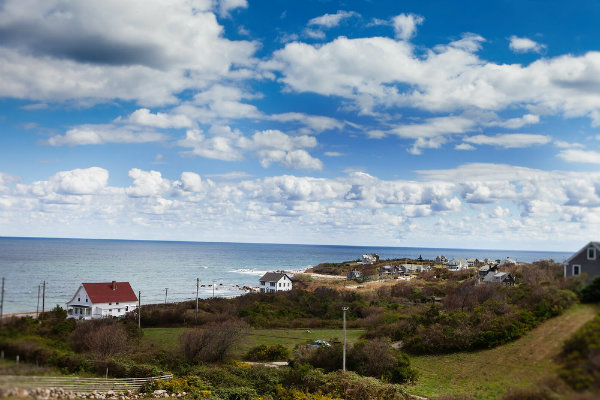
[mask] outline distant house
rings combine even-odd
[[[459,258],[453,258],[453,259],[449,261],[448,266],[449,271],[458,271],[463,270],[468,268],[468,263],[465,259]]]
[[[348,280],[353,280],[362,278],[362,272],[358,270],[352,270],[347,273],[346,278]]]
[[[600,242],[590,242],[575,253],[564,262],[564,277],[579,276],[585,273],[588,281],[600,275]]]
[[[436,263],[445,265],[448,264],[448,259],[443,255],[438,255],[435,260]]]
[[[511,258],[508,257],[500,261],[499,266],[505,266],[516,265],[516,261],[511,259]]]
[[[404,274],[417,273],[418,273],[431,270],[431,266],[427,265],[413,264],[401,264],[399,268],[400,272]]]
[[[498,269],[497,266],[488,264],[485,264],[478,269],[478,276],[482,279],[490,272],[497,272]]]
[[[390,276],[397,275],[401,272],[399,267],[398,266],[390,265],[383,265],[379,270],[379,275],[380,277],[385,276]]]
[[[113,281],[102,283],[83,283],[76,292],[72,299],[67,304],[67,317],[79,319],[93,319],[107,317],[120,317],[137,308],[138,299],[130,285],[129,282],[119,282]]]
[[[515,282],[514,278],[509,272],[504,272],[490,271],[485,277],[482,282],[488,284],[502,284],[512,286]]]
[[[362,257],[362,264],[371,264],[375,263],[379,261],[379,256],[376,254],[363,254]]]
[[[260,283],[259,289],[261,293],[270,293],[282,291],[289,291],[293,289],[293,284],[290,278],[287,273],[281,272],[268,272],[261,277],[259,281]]]

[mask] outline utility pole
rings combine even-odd
[[[346,371],[346,311],[350,308],[345,306],[346,307],[342,307],[343,315],[343,371]]]
[[[40,296],[41,286],[42,285],[38,284],[38,291],[37,300],[36,313],[36,317],[39,318],[39,310]]]
[[[5,283],[5,279],[3,276],[2,281],[2,283],[0,305],[0,325],[2,325],[3,317],[3,305],[4,299]]]
[[[199,287],[199,283],[200,281],[198,277],[197,279],[197,283],[196,300],[195,317],[195,322],[197,325],[198,321],[198,303]]]
[[[45,312],[45,299],[46,283],[44,279],[43,283],[43,287],[42,304],[42,319]]]
[[[138,294],[138,329],[141,329],[141,291],[139,291]]]
[[[167,298],[168,288],[165,288],[165,306],[167,303]]]

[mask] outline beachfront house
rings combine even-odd
[[[376,254],[363,254],[361,263],[366,265],[371,264],[373,264],[379,261],[379,256]]]
[[[448,270],[451,271],[458,271],[463,270],[468,268],[468,264],[466,260],[464,259],[458,258],[454,258],[448,262]]]
[[[481,266],[478,271],[478,277],[482,279],[486,277],[489,272],[497,272],[498,270],[497,266],[488,264],[484,264],[486,265]]]
[[[361,279],[362,277],[362,272],[358,270],[351,270],[350,272],[349,270],[346,276],[346,280],[354,280]]]
[[[399,271],[404,274],[413,274],[431,270],[431,266],[427,265],[415,264],[401,264],[399,267]]]
[[[138,299],[130,285],[129,282],[113,282],[93,283],[82,283],[71,300],[67,304],[67,317],[78,319],[93,319],[107,317],[122,317],[128,312],[135,310],[137,306]]]
[[[486,284],[502,284],[512,286],[515,284],[515,279],[510,273],[506,272],[491,271],[483,278],[482,282]]]
[[[282,291],[288,291],[292,290],[293,286],[292,280],[290,278],[286,273],[282,272],[268,272],[261,277],[259,281],[259,289],[261,293],[272,293]]]
[[[595,277],[600,275],[600,242],[590,242],[575,253],[564,262],[564,276],[565,278],[573,276],[576,277],[585,274],[587,280],[591,280]]]

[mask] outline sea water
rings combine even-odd
[[[464,258],[471,257],[497,259],[511,258],[515,260],[528,262],[550,258],[562,263],[572,253],[501,250],[478,250],[462,249],[312,245],[185,242],[36,238],[0,238],[0,277],[5,277],[4,313],[33,312],[38,308],[38,288],[46,281],[45,307],[47,311],[59,304],[64,309],[82,282],[128,281],[136,293],[141,292],[142,304],[160,303],[166,301],[170,302],[194,299],[196,295],[196,280],[200,278],[200,297],[227,297],[242,294],[242,286],[258,286],[258,280],[265,272],[277,270],[297,271],[325,262],[339,262],[359,259],[364,253],[377,253],[381,259],[394,258],[415,258],[433,259],[439,255],[444,255],[449,259],[456,257]]]

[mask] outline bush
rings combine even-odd
[[[226,322],[209,324],[202,328],[196,328],[185,331],[179,337],[181,349],[187,361],[194,363],[203,362],[212,362],[223,361],[233,346],[247,334],[247,324],[236,321],[224,321]]]
[[[592,280],[592,282],[583,288],[580,293],[580,298],[582,302],[586,303],[599,302],[600,300],[600,276],[598,276]]]
[[[574,389],[580,391],[589,389],[593,387],[600,388],[600,316],[596,316],[595,318],[585,324],[564,343],[561,355],[562,367],[560,373],[561,378],[566,382]]]
[[[108,357],[122,353],[127,349],[128,336],[124,327],[118,320],[112,319],[95,319],[97,320],[80,321],[75,329],[70,336],[70,343],[74,350],[78,352],[91,352],[96,354],[101,357]]]
[[[348,365],[350,369],[362,375],[370,376],[378,378],[382,378],[390,382],[397,383],[403,383],[409,381],[414,381],[416,375],[416,371],[410,367],[410,362],[407,356],[395,349],[391,347],[391,342],[387,339],[379,338],[371,341],[361,341],[355,344],[350,350],[348,356]]]
[[[279,344],[274,345],[261,345],[251,348],[247,353],[244,358],[249,361],[281,361],[285,360],[289,357],[290,351],[285,347]]]

